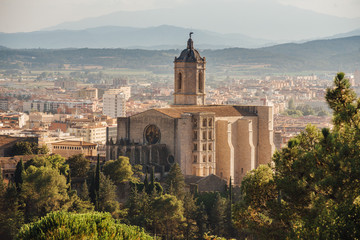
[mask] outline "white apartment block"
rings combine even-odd
[[[68,128],[67,132],[69,132],[72,136],[81,137],[82,137],[85,142],[89,142],[93,143],[104,144],[106,143],[106,127],[104,126],[81,126],[83,127],[78,127]]]
[[[125,117],[126,115],[126,98],[124,93],[120,92],[121,93],[105,93],[103,96],[103,114],[109,116],[113,118],[121,117]]]
[[[104,94],[117,94],[122,93],[126,96],[125,97],[126,102],[131,96],[131,87],[122,87],[114,89],[109,89],[104,92]]]

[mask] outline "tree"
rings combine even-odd
[[[17,191],[19,192],[21,191],[21,187],[23,183],[23,179],[24,165],[22,159],[17,163],[14,176],[14,181],[16,185]]]
[[[200,202],[197,209],[195,218],[196,222],[196,224],[198,228],[197,236],[201,239],[207,231],[208,230],[207,228],[208,216],[206,211],[205,206],[203,202]]]
[[[114,216],[119,213],[119,204],[116,200],[116,187],[109,177],[105,176],[101,171],[100,174],[100,185],[98,197],[98,204],[97,211],[103,211],[111,213]]]
[[[88,186],[86,181],[85,180],[81,188],[81,190],[79,196],[83,201],[90,201],[89,191]]]
[[[176,196],[166,194],[159,196],[154,198],[152,202],[153,214],[154,227],[155,233],[158,233],[164,236],[164,239],[174,239],[175,237],[178,239],[183,239],[179,231],[180,225],[184,219],[183,214],[184,211],[182,201],[177,199]]]
[[[35,239],[95,239],[93,240],[102,239],[106,240],[115,239],[124,239],[135,240],[140,239],[149,240],[153,238],[144,232],[142,228],[116,223],[109,213],[96,213],[98,212],[81,214],[62,212],[52,212],[47,215],[36,222],[24,225],[19,232],[16,238],[20,240]]]
[[[17,234],[18,230],[24,222],[24,216],[23,212],[19,203],[19,199],[17,189],[13,183],[9,183],[6,189],[4,189],[0,197],[0,238],[5,240],[9,239],[14,239],[15,235]],[[1,178],[0,180],[2,180],[2,176]]]
[[[68,187],[66,183],[66,177],[60,174],[57,169],[42,166],[40,167],[30,166],[26,171],[26,172],[22,189],[22,197],[26,205],[25,212],[27,219],[32,219],[33,217],[44,216],[47,212],[53,211],[60,210],[69,199],[67,192]]]
[[[67,160],[66,163],[68,164],[71,171],[71,176],[74,177],[82,177],[82,178],[86,177],[88,170],[89,172],[90,166],[90,162],[89,160],[85,158],[83,154],[77,154],[79,155],[74,155]]]
[[[120,156],[117,160],[113,160],[107,161],[103,167],[103,171],[105,175],[109,176],[112,181],[116,184],[118,184],[127,181],[131,181],[134,179],[131,165],[129,161],[129,158]]]
[[[184,177],[181,171],[180,167],[176,162],[171,168],[166,178],[166,183],[168,188],[168,192],[173,195],[177,196],[179,199],[183,199],[185,192],[185,182]]]
[[[261,224],[266,218],[268,229],[266,238],[272,238],[271,232],[283,232],[281,239],[355,239],[360,238],[360,222],[358,217],[360,210],[360,100],[352,89],[344,73],[338,73],[334,80],[334,88],[327,88],[326,99],[333,112],[334,128],[318,130],[315,126],[309,126],[300,134],[288,142],[288,146],[275,154],[273,158],[275,165],[274,181],[278,196],[270,196],[265,205],[263,203],[265,199],[246,198],[245,207],[260,206],[260,208],[252,210],[258,218],[249,219],[247,226],[253,226]],[[271,193],[273,185],[268,184],[263,191]],[[255,216],[247,210],[248,216]],[[257,234],[258,239],[264,236]]]
[[[33,142],[21,141],[17,142],[16,143],[12,149],[12,155],[23,155],[42,154],[48,154],[49,152],[48,146],[44,145],[40,147],[39,147],[37,143]]]
[[[183,204],[185,221],[184,238],[185,239],[194,239],[196,238],[196,234],[198,230],[196,222],[196,215],[198,208],[196,204],[196,202],[193,195],[189,193],[186,193],[184,199]]]
[[[219,236],[223,236],[224,235],[226,216],[225,217],[226,204],[226,200],[218,193],[216,193],[215,197],[215,201],[210,213],[210,224],[212,228],[213,232],[213,233]]]

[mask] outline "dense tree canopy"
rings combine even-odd
[[[113,160],[107,161],[103,167],[103,171],[105,175],[109,176],[112,181],[117,184],[127,181],[130,181],[134,179],[133,174],[132,167],[129,161],[129,158],[121,156],[116,160]]]
[[[300,239],[360,239],[360,222],[359,217],[360,209],[360,102],[343,73],[338,73],[334,81],[335,87],[327,90],[326,99],[330,107],[334,112],[333,118],[334,126],[333,130],[325,129],[319,130],[315,127],[309,126],[299,135],[288,142],[288,146],[275,154],[273,158],[275,164],[273,172],[267,169],[265,174],[263,166],[246,176],[242,185],[243,201],[238,204],[236,215],[237,226],[242,232],[251,234],[260,239],[277,239],[281,238]],[[248,198],[254,194],[253,189],[258,189],[255,194],[259,194],[259,198]],[[258,181],[253,177],[259,176]]]
[[[117,223],[115,221],[110,214],[104,213],[96,213],[98,212],[81,214],[61,212],[53,212],[36,222],[28,224],[23,226],[17,236],[17,239],[21,240],[32,239],[41,239],[45,240],[50,239],[101,239],[105,240],[120,239],[136,240],[140,239],[149,240],[153,238],[146,234],[141,228]]]

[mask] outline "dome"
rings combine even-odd
[[[175,58],[175,62],[198,62],[205,61],[205,58],[202,58],[199,53],[193,46],[193,41],[191,38],[191,34],[190,37],[188,40],[187,44],[187,48],[182,51],[179,57]]]

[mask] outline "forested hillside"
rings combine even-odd
[[[217,50],[201,50],[201,55],[206,57],[209,71],[216,71],[221,70],[224,66],[228,66],[236,68],[247,67],[251,66],[253,73],[287,72],[302,71],[335,71],[339,69],[351,72],[360,68],[360,36],[328,40],[320,40],[299,44],[291,43],[256,49],[232,48]],[[76,65],[80,66],[89,65],[101,66],[105,68],[121,68],[144,69],[152,70],[159,66],[164,67],[168,73],[172,73],[172,64],[174,57],[180,55],[180,50],[152,50],[130,49],[62,49],[58,50],[44,49],[27,49],[17,50],[5,48],[0,48],[0,69],[47,69],[60,70],[64,68],[64,64]]]

